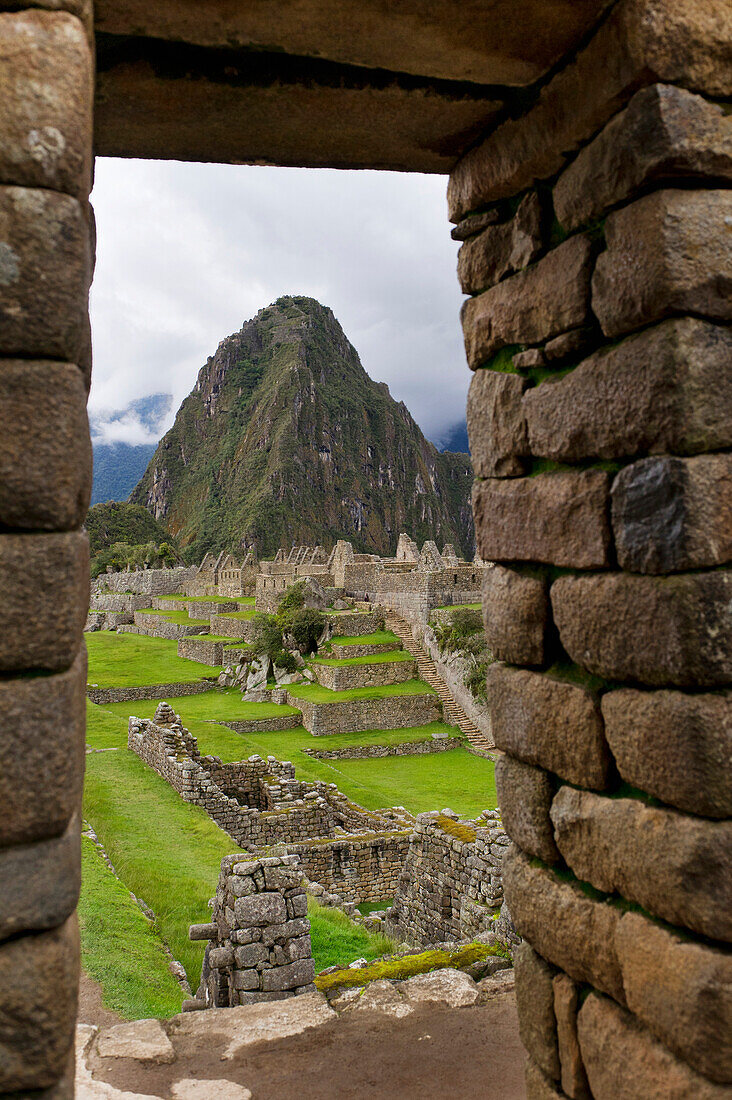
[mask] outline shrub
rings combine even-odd
[[[282,632],[291,634],[294,638],[298,648],[303,653],[311,653],[317,651],[317,642],[323,631],[326,624],[326,616],[319,610],[302,607],[295,610],[289,611],[284,614],[280,611],[277,618]]]
[[[458,608],[449,613],[448,617],[434,626],[434,631],[441,653],[466,650],[475,653],[477,644],[481,649],[484,645],[483,638],[483,626],[480,612],[472,609]],[[473,638],[480,639],[473,643]],[[470,639],[470,645],[466,644]]]
[[[283,649],[273,655],[273,661],[276,666],[288,673],[293,673],[297,671],[298,667],[296,660],[291,653]]]
[[[298,581],[287,588],[279,603],[277,614],[280,618],[290,612],[303,608],[305,603],[305,583],[302,581]]]
[[[282,630],[276,618],[266,614],[260,613],[254,616],[251,643],[252,651],[258,656],[267,656],[272,660],[283,651],[283,645]]]
[[[495,660],[486,648],[484,657],[476,662],[464,678],[464,683],[467,688],[475,699],[485,703],[487,699],[486,678],[488,667]]]

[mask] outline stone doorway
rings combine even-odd
[[[461,250],[466,353],[475,375],[468,409],[476,480],[474,508],[481,555],[498,563],[484,597],[487,636],[498,660],[489,674],[495,737],[506,754],[500,781],[504,823],[516,844],[505,866],[506,895],[525,945],[520,950],[518,993],[531,1096],[723,1096],[732,1076],[721,989],[729,979],[730,725],[730,364],[730,92],[732,17],[725,0],[608,0],[391,5],[372,0],[356,10],[332,0],[283,5],[275,28],[263,0],[240,9],[218,0],[205,10],[190,0],[153,6],[133,0],[0,2],[2,125],[0,137],[0,586],[0,707],[6,751],[0,860],[3,889],[0,1093],[71,1096],[69,1071],[77,977],[78,811],[83,765],[85,665],[81,638],[89,589],[84,520],[91,479],[85,406],[91,364],[87,298],[93,265],[93,220],[88,203],[93,153],[450,173],[449,209]]]

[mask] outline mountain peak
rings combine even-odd
[[[178,538],[193,561],[208,550],[237,549],[245,539],[265,554],[293,541],[330,545],[339,537],[347,537],[361,550],[388,553],[400,530],[409,529],[417,537],[456,543],[471,557],[473,540],[469,496],[472,473],[466,456],[441,455],[425,439],[403,403],[394,402],[386,385],[370,379],[332,311],[311,297],[287,295],[266,307],[219,345],[199,373],[196,385],[182,406],[130,499],[142,504]]]

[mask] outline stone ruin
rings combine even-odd
[[[270,756],[265,760],[256,755],[239,762],[223,764],[218,757],[200,755],[196,738],[189,733],[168,703],[160,703],[152,720],[129,717],[128,747],[167,781],[184,800],[201,807],[242,849],[258,854],[276,844],[299,857],[302,872],[308,879],[338,893],[345,901],[377,901],[393,896],[407,853],[415,818],[402,807],[373,811],[365,810],[342,794],[334,783],[297,781],[293,765]]]
[[[1,845],[9,882],[20,844],[28,876],[45,902],[58,867],[48,853],[76,814],[83,770],[83,627],[88,608],[88,542],[83,527],[91,486],[91,449],[85,407],[91,368],[88,296],[94,264],[94,222],[89,202],[94,154],[449,172],[448,207],[459,257],[464,342],[473,377],[467,417],[476,482],[473,505],[479,553],[498,565],[483,596],[490,649],[506,663],[491,666],[492,731],[508,762],[498,796],[514,848],[504,862],[504,887],[529,960],[516,979],[531,1096],[617,1095],[719,1097],[730,1092],[732,1065],[721,1000],[731,941],[729,715],[732,657],[729,498],[732,389],[730,385],[730,121],[732,22],[726,0],[595,0],[585,3],[435,3],[419,31],[402,4],[308,5],[306,20],[280,4],[266,31],[272,50],[252,80],[229,80],[221,54],[232,51],[249,71],[249,49],[261,46],[252,5],[222,5],[212,21],[208,5],[98,3],[76,0],[2,4],[3,140],[0,144],[1,305],[0,436],[0,713],[8,717]],[[74,1091],[69,1069],[78,989],[77,859],[51,926],[45,904],[16,904],[12,936],[0,946],[3,1092]],[[571,683],[555,676],[558,659],[573,666]]]
[[[183,1009],[216,1008],[278,1000],[313,991],[314,971],[304,878],[296,855],[272,856],[252,859],[231,854],[223,859],[213,904],[212,923],[191,926],[190,939],[207,940],[200,983],[195,999],[186,1003]]]
[[[449,809],[418,814],[392,907],[386,913],[385,931],[395,939],[422,947],[439,942],[469,940],[483,932],[496,932],[508,942],[517,942],[504,901],[502,877],[502,860],[510,841],[501,823],[499,811],[485,811],[476,821],[463,821]]]

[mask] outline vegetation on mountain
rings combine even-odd
[[[114,571],[175,565],[180,560],[174,541],[165,529],[142,506],[123,502],[110,501],[94,505],[87,514],[86,527],[89,536],[92,576],[96,577],[110,566]]]
[[[224,341],[203,368],[130,499],[148,509],[177,539],[187,561],[199,561],[206,551],[239,550],[255,542],[260,555],[270,555],[291,542],[330,546],[340,536],[350,539],[358,551],[393,553],[400,530],[408,530],[417,539],[451,543],[468,556],[473,556],[473,531],[469,497],[472,474],[468,455],[440,453],[424,437],[403,403],[394,402],[385,384],[371,380],[330,309],[307,297],[282,297]]]
[[[106,443],[93,440],[93,480],[91,500],[92,507],[100,502],[117,501],[125,501],[144,473],[156,449],[155,443],[149,443],[133,445],[122,442]]]

